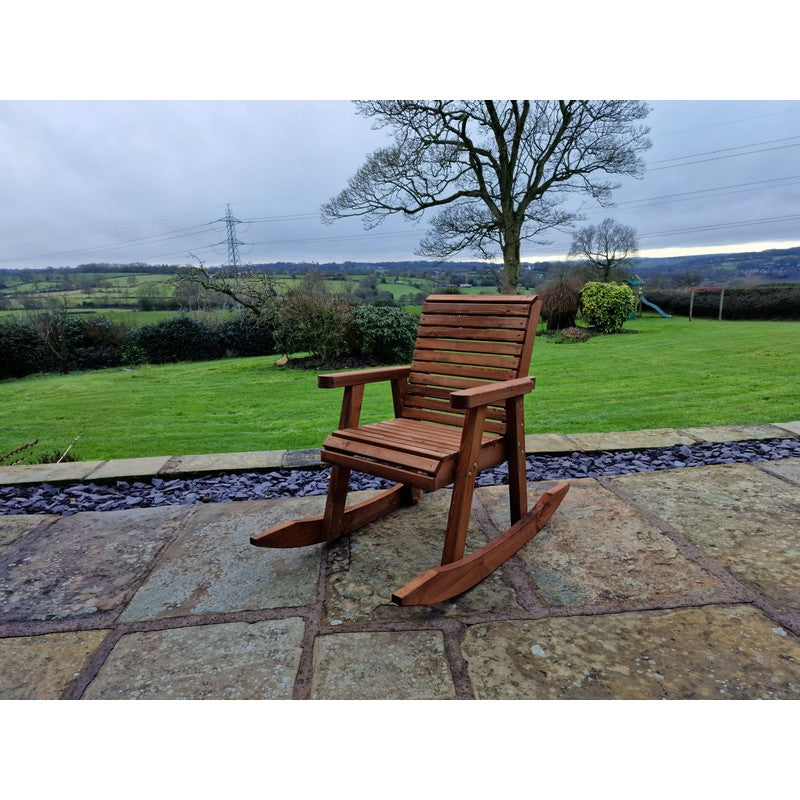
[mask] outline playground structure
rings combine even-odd
[[[634,275],[623,282],[631,288],[634,295],[635,301],[635,309],[627,319],[636,319],[640,317],[642,313],[642,304],[653,309],[663,317],[672,319],[672,315],[668,314],[655,304],[647,300],[643,293],[643,288],[644,282],[638,275]]]
[[[718,320],[721,321],[722,317],[725,289],[724,287],[692,287],[690,296],[689,315],[689,319],[691,322],[693,315],[694,298],[696,292],[708,292],[719,291],[720,293]]]

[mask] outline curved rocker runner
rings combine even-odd
[[[434,604],[451,598],[476,585],[524,545],[548,522],[570,488],[565,481],[546,491],[532,509],[527,508],[523,397],[534,388],[534,378],[527,377],[541,304],[537,295],[431,295],[424,305],[411,366],[319,375],[320,388],[345,388],[339,427],[324,443],[320,458],[332,466],[324,515],[292,521],[250,537],[252,545],[278,548],[303,546],[330,541],[365,525],[403,505],[416,504],[422,491],[432,491],[454,484],[440,566],[425,572],[392,594],[392,600],[401,605]],[[476,476],[480,470],[498,465],[508,460],[511,527],[491,542],[465,557],[464,549]],[[365,383],[391,380],[395,419],[358,426]],[[398,485],[348,509],[344,506],[352,469],[396,481]]]

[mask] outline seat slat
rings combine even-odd
[[[335,435],[331,435],[325,441],[322,447],[326,450],[337,450],[358,457],[362,457],[395,465],[401,467],[434,474],[441,463],[441,458],[428,458],[402,450],[355,441]]]
[[[436,488],[436,481],[431,475],[410,470],[402,469],[373,461],[362,459],[336,451],[330,451],[323,449],[321,453],[321,461],[347,467],[354,470],[361,471],[401,483],[409,484],[430,491]]]
[[[379,432],[362,428],[358,429],[343,429],[336,432],[337,436],[348,439],[386,446],[406,452],[440,460],[453,455],[457,450],[457,445],[446,446],[442,445],[438,446],[434,443],[421,444],[416,440],[401,436],[395,433]]]
[[[370,429],[380,430],[382,434],[405,438],[410,441],[438,448],[457,450],[460,446],[461,434],[461,429],[426,421],[415,420],[400,417],[384,423],[373,423],[366,427]],[[496,442],[496,437],[489,433],[485,433],[482,439],[482,443]]]
[[[447,449],[458,448],[461,436],[460,430],[450,426],[436,425],[426,422],[402,418],[398,418],[392,421],[395,425],[384,427],[382,423],[377,423],[366,427],[374,428],[387,436],[393,436],[424,445],[428,444],[433,447]]]

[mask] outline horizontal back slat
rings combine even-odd
[[[433,422],[441,424],[462,427],[462,418],[457,415],[424,409],[409,407],[403,412],[406,418]],[[505,433],[505,424],[491,419],[487,417],[483,427],[483,431],[501,434]]]
[[[495,355],[471,353],[439,351],[427,349],[416,349],[413,354],[413,361],[423,361],[435,363],[444,363],[510,369],[516,371],[519,361],[518,357],[503,355]]]
[[[516,377],[516,369],[493,367],[482,367],[459,364],[453,364],[442,362],[431,362],[412,360],[411,369],[424,374],[438,374],[470,377],[486,382],[494,380],[507,380]]]
[[[435,338],[459,339],[469,341],[488,341],[523,342],[525,338],[525,331],[508,329],[483,330],[479,328],[466,328],[457,323],[453,325],[420,325],[418,337]]]
[[[484,303],[480,304],[459,302],[426,302],[424,312],[434,314],[455,314],[478,315],[506,315],[527,317],[529,312],[529,306],[522,303]]]
[[[427,314],[424,306],[420,321],[420,325],[433,325],[471,327],[483,329],[489,328],[522,330],[526,328],[527,319],[523,317],[470,315],[443,314]]]
[[[453,390],[471,388],[527,375],[538,309],[537,296],[497,295],[431,295],[424,304],[403,409],[403,417],[461,428],[464,417],[449,406],[449,396]],[[495,406],[488,409],[483,431],[501,434],[505,432],[505,408]]]
[[[511,342],[464,340],[457,339],[431,338],[419,337],[416,342],[417,351],[426,350],[498,354],[519,356],[522,347],[521,343]]]

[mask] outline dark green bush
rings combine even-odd
[[[800,284],[793,283],[769,284],[745,288],[726,288],[723,306],[723,319],[734,320],[793,320],[800,319]],[[660,307],[667,313],[688,316],[690,301],[690,291],[686,289],[645,289],[646,298]],[[693,316],[717,318],[719,311],[720,292],[695,293]]]
[[[36,330],[28,322],[13,320],[0,322],[0,379],[15,378],[23,377],[30,374],[55,370],[57,366],[54,356],[48,351]]]
[[[351,327],[349,338],[351,350],[354,354],[361,354],[388,364],[410,361],[413,351],[418,321],[404,309],[393,307],[361,306],[351,310],[349,319]]]
[[[355,303],[347,297],[329,292],[317,273],[311,273],[303,277],[301,284],[289,290],[278,307],[275,322],[275,337],[279,349],[284,353],[308,352],[318,363],[331,363],[348,354],[349,314]]]
[[[584,321],[589,325],[598,329],[604,333],[615,333],[620,331],[629,314],[634,310],[635,302],[632,291],[628,286],[609,283],[593,282],[586,282],[581,295],[581,304]]]
[[[121,365],[123,351],[127,338],[127,333],[124,327],[97,314],[84,318],[68,317],[65,327],[66,348],[70,370],[81,370],[98,369]]]
[[[145,351],[148,361],[153,364],[212,359],[220,358],[224,353],[222,340],[214,328],[198,320],[187,317],[176,317],[132,330],[129,343]]]
[[[234,317],[221,323],[217,329],[224,351],[236,357],[244,357],[274,354],[276,350],[273,324],[248,312],[241,312]]]

